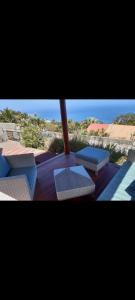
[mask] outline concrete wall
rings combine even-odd
[[[0,142],[6,142],[8,140],[19,141],[20,139],[20,128],[14,123],[0,123]]]
[[[5,142],[9,139],[8,138],[6,131],[2,131],[4,130],[0,128],[0,142]]]
[[[0,129],[7,130],[15,130],[16,128],[16,124],[14,123],[4,123],[0,122]]]
[[[89,137],[86,137],[86,141],[88,141],[88,143],[92,146],[97,146],[101,147],[106,148],[107,146],[114,147],[115,151],[117,152],[121,151],[120,152],[126,155],[128,154],[129,149],[134,149],[135,147],[135,142],[134,142],[130,140],[111,139],[107,137],[102,137],[93,136]]]

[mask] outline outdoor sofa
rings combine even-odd
[[[123,164],[119,170],[106,187],[103,191],[99,196],[97,200],[98,201],[116,200],[126,201],[135,200],[135,150],[129,150],[128,155],[127,161]]]
[[[0,200],[32,200],[34,195],[35,188],[37,176],[37,170],[35,162],[34,154],[32,152],[28,154],[14,155],[4,156],[0,153]]]

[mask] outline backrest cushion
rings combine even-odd
[[[8,173],[10,170],[10,166],[6,159],[3,155],[0,154],[0,178],[5,177],[6,177]]]

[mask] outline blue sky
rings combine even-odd
[[[46,109],[50,109],[50,108],[55,110],[58,105],[59,105],[59,101],[57,100],[33,100],[27,99],[29,100],[24,99],[26,100],[0,100],[0,110],[5,108],[7,107],[14,110],[18,111],[27,112],[35,113],[39,111],[39,110]]]
[[[7,107],[15,110],[19,110],[23,112],[29,112],[34,113],[37,111],[44,109],[48,109],[55,110],[59,105],[59,100],[29,100],[24,99],[26,100],[0,100],[0,109],[3,109]],[[89,101],[90,105],[98,106],[98,105],[102,106],[103,105],[108,104],[108,101],[106,100],[67,100],[67,104],[69,109],[72,108],[74,109],[74,105],[76,106],[77,103],[77,108],[81,107],[88,104]],[[109,101],[109,105],[113,105],[115,106],[117,102],[117,106],[121,105],[121,100],[109,100]],[[132,100],[128,100],[128,102],[134,101]]]

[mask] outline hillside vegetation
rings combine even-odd
[[[18,111],[15,111],[7,108],[5,109],[0,111],[0,122],[9,123],[15,123],[20,126],[21,132],[21,143],[27,147],[37,148],[42,149],[44,149],[45,145],[45,138],[42,134],[43,130],[50,131],[58,132],[62,132],[62,127],[61,122],[60,122],[53,120],[50,122],[37,116],[36,114],[32,115]],[[68,121],[68,127],[69,133],[73,133],[77,132],[77,134],[81,134],[82,135],[86,133],[86,130],[88,126],[92,123],[100,123],[102,122],[94,118],[89,118],[85,120],[80,122],[74,121],[70,119]],[[57,143],[58,152],[63,148],[62,144],[63,142],[58,140]],[[74,148],[76,143],[76,147],[78,147],[78,142],[75,143],[73,139],[73,147],[72,145],[70,146]],[[54,151],[53,147],[52,145],[52,148]],[[55,146],[55,141],[54,144]],[[80,144],[82,143],[81,141]]]
[[[116,118],[113,123],[115,124],[124,125],[135,125],[135,114],[131,113],[126,113],[128,114],[121,115]]]
[[[51,120],[51,122],[46,122],[48,121],[39,117],[35,114],[32,116],[26,113],[21,113],[23,112],[15,111],[7,108],[5,109],[0,111],[0,122],[13,123],[15,123],[21,127],[30,126],[28,125],[33,125],[37,126],[41,129],[43,129],[58,132],[58,131],[62,131],[62,126],[60,121]],[[92,123],[102,123],[101,121],[95,118],[91,117],[92,118],[87,118],[87,119],[80,122],[74,121],[70,119],[68,121],[68,125],[69,133],[74,133],[74,131],[80,131],[80,129],[82,133],[86,131],[87,127]]]

